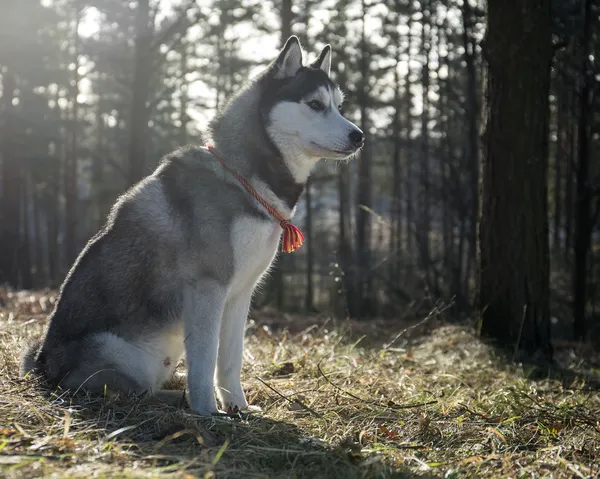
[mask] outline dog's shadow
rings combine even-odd
[[[126,397],[115,395],[98,398],[82,393],[74,394],[49,392],[49,398],[55,405],[70,410],[71,431],[77,435],[92,431],[99,442],[98,449],[105,452],[110,450],[110,461],[132,464],[164,473],[185,472],[191,477],[395,477],[403,478],[416,477],[407,471],[385,465],[380,457],[364,453],[356,444],[340,442],[333,444],[312,436],[302,429],[303,414],[310,415],[310,411],[290,411],[289,420],[277,420],[269,417],[268,405],[264,411],[209,417],[198,416],[187,405],[173,406],[151,397]],[[323,421],[327,419],[314,417],[311,421]]]

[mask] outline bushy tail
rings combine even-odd
[[[20,362],[20,376],[25,377],[29,373],[33,371],[35,373],[39,372],[40,368],[40,364],[38,360],[38,356],[39,350],[41,346],[41,341],[37,340],[29,344],[25,350],[21,353]]]

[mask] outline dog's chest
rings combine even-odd
[[[235,292],[254,287],[256,283],[268,268],[276,254],[282,230],[276,222],[257,219],[253,217],[244,216],[235,220],[232,226],[232,241],[234,261],[234,272],[231,286]]]

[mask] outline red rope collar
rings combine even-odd
[[[259,195],[245,179],[225,163],[213,145],[207,145],[207,149],[215,156],[226,170],[235,177],[256,200],[261,203],[266,210],[276,219],[278,220],[280,225],[284,232],[282,246],[282,251],[290,253],[301,247],[304,241],[304,237],[299,228],[292,224],[282,216],[264,199]]]

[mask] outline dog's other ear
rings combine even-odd
[[[287,41],[275,62],[275,78],[286,78],[295,76],[298,71],[302,66],[302,51],[298,37],[292,35]]]
[[[331,68],[331,47],[329,44],[324,47],[319,56],[310,66],[314,68],[319,68],[325,72],[329,77]]]

